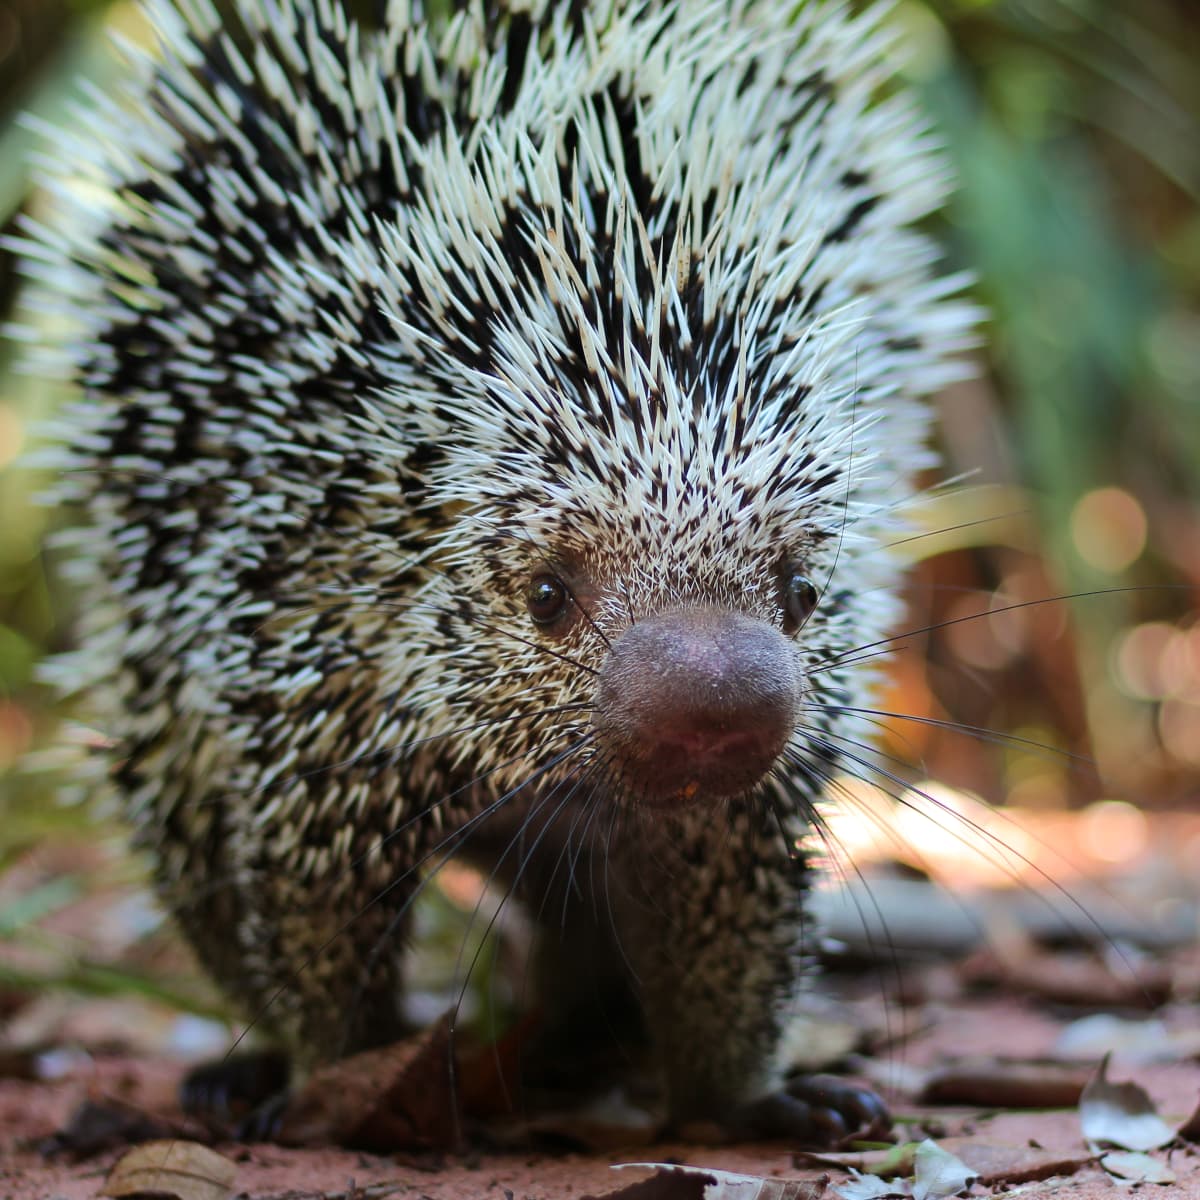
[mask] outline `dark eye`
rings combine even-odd
[[[541,574],[536,576],[530,581],[526,594],[526,605],[531,618],[537,625],[550,625],[557,621],[566,611],[570,598],[569,593],[564,583],[554,575]]]
[[[788,571],[784,577],[783,600],[784,614],[783,629],[786,634],[795,633],[802,627],[817,605],[819,598],[818,590],[808,577],[799,571]]]

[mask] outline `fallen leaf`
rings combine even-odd
[[[991,948],[977,952],[960,965],[960,975],[965,985],[972,987],[991,986],[1036,996],[1057,1003],[1148,1009],[1161,1005],[1171,994],[1172,981],[1168,972],[1155,964],[1142,963],[1136,972],[1125,970],[1116,973],[1104,962],[1093,955],[1046,951],[1034,948],[1011,960]]]
[[[882,1150],[853,1153],[822,1153],[800,1152],[795,1157],[796,1161],[838,1166],[855,1174],[857,1183],[860,1171],[883,1180],[890,1179],[886,1191],[871,1191],[872,1185],[864,1182],[861,1197],[888,1196],[911,1196],[916,1200],[941,1200],[962,1190],[980,1175],[980,1171],[931,1139],[917,1143],[905,1143]],[[846,1200],[859,1200],[860,1193],[851,1190]],[[912,1181],[895,1177],[912,1175]],[[853,1184],[838,1186],[854,1188]]]
[[[101,1194],[113,1198],[153,1197],[157,1200],[223,1200],[231,1194],[237,1168],[229,1159],[196,1142],[170,1139],[145,1143],[129,1151],[119,1159],[109,1172]]]
[[[1054,1057],[1094,1061],[1108,1052],[1113,1061],[1128,1065],[1162,1062],[1183,1061],[1200,1054],[1200,1029],[1171,1030],[1162,1020],[1155,1018],[1132,1020],[1105,1013],[1096,1013],[1072,1022],[1061,1031],[1053,1047]]]
[[[495,1041],[472,1047],[456,1055],[456,1085],[462,1110],[471,1117],[483,1121],[494,1117],[511,1115],[515,1110],[513,1081],[522,1078],[522,1058],[528,1046],[539,1035],[541,1023],[540,1012],[531,1012],[513,1025]]]
[[[1087,1151],[1069,1152],[1039,1147],[985,1143],[974,1137],[945,1137],[938,1142],[942,1148],[955,1155],[978,1175],[978,1182],[985,1186],[1012,1185],[1074,1174],[1094,1160],[1095,1156]]]
[[[820,1200],[826,1193],[828,1178],[809,1181],[762,1177],[688,1165],[660,1163],[614,1163],[614,1170],[633,1169],[649,1169],[656,1173],[651,1177],[623,1187],[599,1197],[586,1195],[580,1200]]]
[[[1103,1155],[1100,1160],[1101,1164],[1109,1173],[1122,1179],[1137,1182],[1165,1184],[1176,1182],[1176,1175],[1168,1165],[1144,1153],[1114,1151]]]
[[[1107,1054],[1100,1064],[1095,1075],[1084,1090],[1079,1107],[1080,1118],[1083,1135],[1090,1143],[1111,1145],[1127,1150],[1143,1151],[1165,1146],[1176,1138],[1177,1134],[1157,1114],[1153,1102],[1143,1088],[1134,1082],[1112,1083],[1106,1077],[1108,1058]]]
[[[449,1017],[445,1017],[422,1032],[403,1041],[354,1055],[317,1070],[288,1104],[274,1140],[290,1146],[339,1145],[384,1152],[417,1149],[451,1149],[458,1144],[461,1125],[454,1082]]]
[[[1178,1130],[1178,1135],[1185,1140],[1194,1143],[1200,1143],[1200,1102],[1197,1107],[1191,1115]]]
[[[935,1070],[928,1076],[918,1097],[918,1103],[979,1105],[1006,1109],[1070,1107],[1077,1104],[1089,1077],[1080,1069],[1053,1064],[1009,1063],[986,1059],[967,1059]]]
[[[848,1151],[795,1151],[792,1156],[795,1165],[809,1164],[820,1166],[832,1166],[857,1173],[862,1172],[882,1178],[912,1175],[914,1168],[915,1154],[919,1143],[907,1142],[879,1149]]]
[[[864,1175],[851,1168],[854,1178],[849,1182],[838,1185],[834,1190],[842,1200],[887,1200],[892,1197],[906,1198],[911,1196],[911,1184],[906,1180],[897,1178],[887,1181],[873,1175]]]
[[[190,1123],[171,1121],[152,1115],[133,1105],[113,1097],[101,1096],[83,1101],[72,1113],[63,1127],[39,1143],[39,1152],[48,1157],[63,1155],[73,1158],[85,1158],[113,1148],[130,1146],[155,1140],[179,1138],[190,1142],[198,1133]]]
[[[979,1174],[931,1139],[925,1139],[917,1147],[914,1157],[914,1179],[912,1191],[913,1200],[936,1200],[955,1195],[969,1186]]]

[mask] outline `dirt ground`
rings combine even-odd
[[[979,1089],[1002,1088],[1004,1079],[987,1079],[999,1060],[1016,1053],[1024,1063],[1053,1060],[1068,1021],[1014,995],[926,1003],[920,1010],[920,1031],[871,1065],[891,1099],[902,1138],[933,1137],[990,1180],[973,1191],[1070,1197],[1075,1200],[1118,1196],[1126,1188],[1100,1166],[1084,1144],[1075,1105],[1030,1112],[982,1103],[932,1104],[914,1102],[905,1095],[935,1067],[971,1057]],[[549,1200],[608,1195],[652,1174],[650,1170],[614,1172],[611,1164],[626,1162],[684,1163],[765,1177],[828,1183],[818,1193],[833,1198],[852,1176],[839,1166],[808,1160],[781,1144],[723,1146],[637,1143],[604,1151],[377,1155],[334,1149],[289,1149],[269,1144],[214,1146],[233,1166],[230,1195],[298,1200],[304,1197],[419,1197],[434,1200],[486,1197]],[[164,1062],[98,1055],[55,1082],[8,1079],[0,1083],[0,1194],[5,1200],[82,1199],[102,1195],[106,1175],[123,1151],[115,1148],[77,1161],[42,1154],[37,1145],[60,1128],[84,1099],[118,1096],[151,1112],[171,1111],[179,1067]],[[1193,1058],[1110,1067],[1113,1080],[1134,1079],[1145,1088],[1163,1120],[1178,1127],[1200,1103],[1200,1064]],[[1200,1197],[1200,1147],[1187,1143],[1152,1155],[1175,1174],[1172,1185],[1141,1185],[1166,1197]],[[1186,1049],[1188,1035],[1200,1030],[1200,1007],[1172,1010],[1164,1029]]]
[[[835,1067],[875,1087],[888,1100],[901,1146],[931,1140],[977,1176],[965,1194],[1114,1199],[1128,1192],[1200,1200],[1200,875],[1200,816],[1154,822],[1136,865],[1123,867],[1120,880],[1101,878],[1094,863],[1033,904],[1031,887],[971,892],[886,873],[871,880],[870,900],[845,894],[823,914],[831,939],[822,991],[834,1001],[815,1013],[802,1051],[819,1044]],[[180,1115],[176,1097],[186,1055],[170,1039],[191,1019],[143,997],[28,993],[18,996],[0,991],[0,1200],[78,1200],[107,1194],[192,1200],[414,1197],[424,1200],[585,1200],[589,1197],[652,1200],[862,1200],[871,1194],[850,1168],[901,1179],[894,1193],[934,1200],[953,1193],[913,1181],[911,1159],[881,1165],[885,1148],[813,1157],[785,1144],[723,1145],[655,1141],[655,1121],[631,1106],[508,1124],[486,1144],[524,1147],[497,1152],[475,1138],[468,1149],[379,1153],[323,1147],[320,1120],[294,1147],[214,1141]],[[612,1169],[619,1163],[689,1164],[795,1185],[783,1190],[745,1185],[720,1190],[703,1178],[656,1175],[652,1168]],[[87,1101],[105,1118],[123,1117],[99,1150],[53,1140]],[[69,915],[98,945],[106,928],[139,923],[127,897],[108,906],[121,920],[109,923],[97,895],[89,895]],[[432,1110],[449,1091],[427,1060],[418,1075],[400,1073],[384,1087]],[[173,1174],[137,1175],[124,1155],[146,1136],[160,1139],[152,1153],[180,1164]],[[353,1097],[362,1082],[352,1070],[325,1085],[325,1094],[344,1106],[373,1103]],[[1108,1106],[1114,1137],[1087,1141],[1080,1120],[1094,1121],[1100,1102]],[[1149,1126],[1163,1130],[1140,1156],[1107,1147],[1105,1141],[1131,1149]],[[864,911],[887,915],[887,937],[860,929]],[[229,1046],[224,1026],[216,1026],[221,1045],[189,1048],[191,1058],[210,1058]],[[1096,1072],[1108,1054],[1107,1081],[1139,1088],[1096,1088]],[[1073,827],[1044,840],[1070,846]]]

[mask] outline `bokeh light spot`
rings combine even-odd
[[[1117,646],[1114,665],[1117,685],[1127,694],[1137,699],[1154,700],[1162,698],[1168,691],[1163,666],[1176,632],[1173,626],[1163,622],[1150,622],[1135,627],[1123,636]]]
[[[1164,747],[1171,756],[1182,763],[1200,767],[1200,704],[1181,699],[1169,699],[1163,703],[1158,715],[1159,734]]]
[[[1165,695],[1189,700],[1200,705],[1200,625],[1189,629],[1177,629],[1160,653],[1159,668]]]
[[[1146,544],[1147,520],[1140,502],[1128,492],[1115,486],[1088,491],[1075,505],[1070,518],[1070,526],[1073,543],[1080,557],[1093,568],[1115,574],[1129,566],[1142,554]]]
[[[1126,862],[1136,857],[1145,849],[1148,837],[1147,822],[1144,814],[1130,803],[1118,800],[1100,800],[1087,807],[1082,814],[1081,838],[1085,849],[1094,857],[1109,863]]]
[[[1012,650],[998,641],[992,623],[996,618],[989,608],[982,608],[978,596],[966,595],[956,599],[948,608],[945,635],[955,656],[963,662],[973,667],[990,670],[999,670],[1012,659]],[[995,603],[992,607],[1003,606]]]

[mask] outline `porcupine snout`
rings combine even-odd
[[[793,728],[800,689],[793,646],[775,626],[743,614],[712,608],[670,608],[635,623],[615,641],[600,672],[593,721],[602,747],[631,796],[654,803],[717,799],[741,793],[757,784],[785,747]]]

